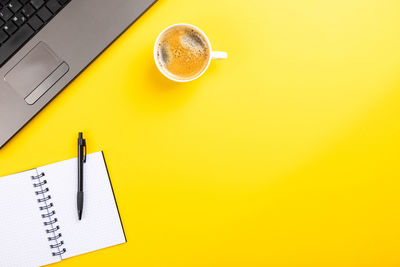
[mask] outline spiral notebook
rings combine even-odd
[[[0,266],[35,266],[51,264],[70,257],[126,242],[125,236],[102,151],[87,155],[87,161],[84,167],[84,191],[85,195],[82,221],[78,220],[76,199],[77,191],[77,158],[48,165],[12,175],[0,178]]]

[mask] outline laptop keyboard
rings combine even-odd
[[[8,60],[12,56],[28,41],[45,25],[64,7],[71,1],[69,0],[0,0],[0,67],[4,65]]]

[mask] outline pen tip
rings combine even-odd
[[[82,211],[81,209],[78,213],[78,217],[80,221],[82,218]]]

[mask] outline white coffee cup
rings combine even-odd
[[[183,23],[178,23],[180,24],[175,24],[168,27],[161,32],[157,38],[155,43],[154,50],[154,57],[155,63],[160,72],[166,77],[171,80],[178,82],[187,82],[192,81],[198,78],[204,74],[204,73],[208,68],[212,59],[226,59],[228,56],[226,52],[216,51],[212,51],[210,42],[207,36],[198,28],[192,25]],[[178,79],[167,72],[165,70],[160,64],[157,54],[158,54],[158,49],[160,40],[166,32],[167,31],[172,28],[177,26],[181,26],[188,27],[193,29],[197,32],[202,35],[203,39],[207,42],[210,56],[208,60],[208,62],[205,68],[198,74],[194,77],[192,77],[188,79]]]

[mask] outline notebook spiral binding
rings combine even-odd
[[[45,173],[41,173],[35,176],[31,176],[32,180],[34,181],[33,186],[35,189],[35,195],[38,196],[39,209],[44,213],[40,215],[44,220],[43,224],[47,229],[45,230],[48,235],[49,246],[52,251],[52,256],[59,256],[59,257],[67,251],[63,246],[65,241],[61,240],[62,236],[60,232],[60,226],[56,225],[59,220],[55,217],[56,213],[54,209],[54,205],[51,201],[51,196],[49,192],[50,191],[48,187],[46,187],[47,181],[44,179]]]

